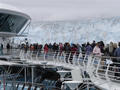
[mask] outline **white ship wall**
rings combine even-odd
[[[110,18],[96,18],[87,20],[73,21],[62,21],[44,22],[40,22],[34,23],[32,24],[32,28],[30,29],[28,37],[31,42],[44,43],[65,42],[78,43],[82,43],[84,42],[96,40],[97,41],[104,40],[102,41],[108,42],[112,41],[116,42],[120,41],[119,39],[120,37],[120,17],[112,17]]]

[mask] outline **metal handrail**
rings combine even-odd
[[[95,67],[93,68],[98,70],[96,70],[97,72],[102,68],[100,67],[105,67],[103,66],[107,67],[104,69],[106,72],[106,69],[108,73],[109,72],[111,71],[108,69],[112,68],[116,69],[120,68],[120,67],[117,66],[115,67],[108,64],[106,64],[106,59],[108,59],[112,61],[112,59],[119,59],[120,57],[116,57],[104,56],[97,56],[90,54],[92,55],[87,55],[79,52],[79,55],[78,52],[77,52],[73,54],[72,52],[68,52],[62,51],[63,52],[59,51],[53,52],[44,53],[44,51],[41,51],[41,53],[38,51],[32,51],[28,50],[26,54],[23,49],[22,51],[21,49],[20,56],[21,58],[25,60],[25,59],[27,60],[31,59],[29,60],[33,60],[36,61],[34,60],[39,60],[39,57],[44,57],[44,61],[49,61],[49,57],[52,57],[54,63],[63,63],[68,65],[72,65],[80,67],[84,67],[85,70],[87,68],[85,67],[89,64],[87,64],[88,62],[88,58],[91,57],[92,57],[90,62],[89,62],[92,67]],[[112,63],[117,64],[119,65],[120,63],[114,62]],[[97,61],[99,62],[97,64],[93,62]],[[48,54],[47,59],[45,56]],[[40,54],[43,56],[39,56],[39,52]],[[95,58],[98,58],[98,60],[95,60]],[[82,59],[80,62],[81,57]],[[51,55],[51,56],[49,55],[50,53]],[[70,61],[71,59],[72,61],[72,62]],[[109,66],[109,67],[106,66],[110,65]],[[100,64],[103,63],[105,64]],[[108,75],[107,73],[106,75]],[[35,59],[34,58],[35,56]]]

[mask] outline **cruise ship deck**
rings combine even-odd
[[[0,0],[0,90],[120,90],[120,43],[119,39],[120,35],[119,33],[120,29],[120,14],[118,10],[120,1],[118,0],[71,0],[18,0]]]
[[[120,81],[116,79],[114,73],[116,73],[117,72],[112,69],[114,68],[118,68],[110,65],[113,64],[110,62],[111,58],[112,57],[101,56],[103,57],[93,56],[86,56],[85,54],[79,53],[79,55],[74,55],[73,58],[70,58],[70,53],[67,59],[66,57],[67,57],[65,52],[62,52],[62,53],[58,51],[54,52],[48,52],[47,54],[42,51],[41,52],[35,51],[26,51],[22,49],[11,49],[8,54],[7,50],[4,50],[4,52],[2,56],[0,58],[4,60],[0,60],[1,64],[1,71],[4,68],[5,71],[1,72],[1,76],[0,74],[1,80],[1,88],[5,88],[7,90],[9,90],[7,88],[12,88],[20,90],[20,88],[25,88],[22,90],[29,90],[28,88],[30,88],[30,90],[32,90],[36,87],[40,88],[40,90],[42,90],[42,88],[46,90],[48,90],[47,88],[49,88],[49,90],[54,90],[53,89],[57,90],[60,89],[55,86],[54,86],[57,81],[58,77],[59,78],[61,78],[63,86],[64,86],[64,90],[68,90],[79,89],[83,88],[81,85],[81,87],[78,85],[83,84],[85,84],[83,86],[86,84],[91,86],[89,87],[93,88],[94,87],[101,88],[101,90],[109,90],[107,89],[115,90],[113,89],[119,90],[119,85]],[[50,74],[48,76],[45,75],[44,80],[41,79],[43,78],[41,72],[41,71],[45,72],[43,71],[46,70],[46,74]],[[49,70],[53,72],[50,73]],[[69,89],[66,87],[67,85],[69,88]],[[100,89],[96,89],[94,90],[98,90]],[[87,86],[84,87],[85,88],[86,87],[87,89]],[[101,63],[105,62],[104,63],[104,64]],[[50,75],[55,75],[53,76]],[[48,69],[48,73],[47,71]],[[112,87],[111,85],[112,83]]]

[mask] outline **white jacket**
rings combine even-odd
[[[99,47],[95,46],[93,50],[93,54],[101,56],[101,51]]]

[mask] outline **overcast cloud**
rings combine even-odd
[[[7,4],[12,5],[22,10],[29,15],[30,15],[33,20],[33,22],[40,21],[56,21],[63,20],[61,21],[68,20],[79,20],[85,18],[90,18],[101,17],[105,17],[120,16],[119,7],[120,9],[120,0],[0,0],[1,3],[3,3]]]

